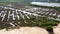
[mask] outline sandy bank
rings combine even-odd
[[[55,34],[60,34],[60,24],[58,24],[58,26],[53,27],[54,33]]]
[[[48,33],[45,29],[37,27],[21,27],[18,29],[16,29],[9,31],[4,30],[6,29],[0,30],[0,34],[48,34]]]

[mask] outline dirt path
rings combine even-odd
[[[57,25],[59,26],[55,26],[53,27],[54,33],[55,34],[60,34],[60,24]]]
[[[16,29],[9,31],[4,30],[6,29],[0,30],[0,34],[48,34],[48,33],[45,29],[37,27],[21,27],[18,29]]]

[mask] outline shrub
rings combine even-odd
[[[47,26],[46,29],[47,31],[52,32],[53,32],[53,30],[52,26]]]

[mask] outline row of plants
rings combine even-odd
[[[19,21],[16,17],[16,20],[12,20],[14,21],[13,25],[14,23],[15,27],[18,26],[30,26],[28,27],[36,26],[44,28],[51,33],[52,31],[53,33],[53,28],[51,27],[58,25],[58,24],[60,21],[56,21],[56,20],[49,19],[46,17],[38,17],[40,16],[37,17],[33,16],[29,16],[30,18],[29,20],[26,16],[24,20],[21,16]],[[11,28],[12,29],[13,28],[12,25],[11,26],[9,22],[5,23],[3,21],[2,23],[0,19],[0,29],[4,29],[4,28],[8,29]]]
[[[30,26],[33,24],[34,25],[41,26],[45,26],[52,25],[50,26],[56,25],[60,22],[59,21],[51,20],[45,17],[37,17],[31,16],[30,19],[25,18],[24,20],[21,16],[19,21],[17,18],[16,20],[13,21],[17,23],[20,22],[21,25],[21,23],[24,24],[29,25],[27,24],[31,23]],[[25,20],[26,22],[27,23],[24,22]]]

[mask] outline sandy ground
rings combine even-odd
[[[0,30],[0,34],[48,34],[48,33],[45,29],[38,27],[21,27],[18,29],[16,29],[9,31],[4,30],[6,29]]]
[[[54,33],[55,34],[60,34],[60,24],[57,25],[59,26],[55,26],[53,27]]]

